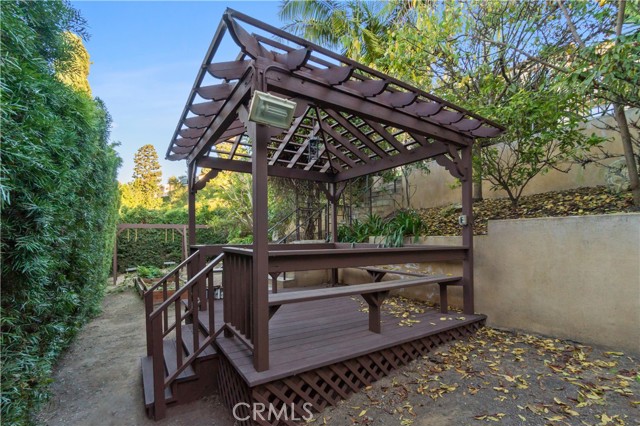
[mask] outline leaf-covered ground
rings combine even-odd
[[[630,192],[619,194],[612,194],[606,188],[601,186],[554,192],[550,192],[522,197],[518,208],[514,211],[508,198],[496,199],[489,199],[474,203],[474,225],[476,234],[487,234],[487,220],[584,215],[605,214],[632,211],[632,197]],[[451,205],[437,208],[423,209],[419,212],[426,223],[429,235],[460,235],[460,228],[458,224],[459,206]]]
[[[381,380],[333,408],[328,409],[311,420],[316,424],[343,425],[413,425],[424,426],[501,424],[508,425],[640,425],[640,379],[638,358],[620,352],[578,344],[574,342],[484,328],[471,338],[445,345],[426,357],[413,362],[393,376]]]

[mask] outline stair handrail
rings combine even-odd
[[[182,268],[192,261],[194,259],[200,255],[199,250],[197,250],[184,260],[173,269],[164,276],[155,284],[144,292],[145,296],[146,294],[155,290],[161,286],[165,282],[170,278],[176,274]]]
[[[168,285],[170,277],[174,277],[175,287],[176,292],[180,289],[180,270],[185,267],[189,268],[193,264],[200,265],[201,250],[197,250],[175,267],[155,284],[144,292],[143,296],[145,308],[146,336],[147,344],[147,355],[150,356],[153,351],[152,345],[153,345],[151,333],[151,315],[154,310],[153,294],[155,290],[162,288],[163,292],[163,301],[167,299],[168,295]],[[169,325],[169,316],[167,310],[164,317],[165,329],[163,335],[165,335],[173,329]]]
[[[285,215],[281,218],[276,221],[276,223],[271,226],[268,230],[268,232],[272,232],[275,228],[283,222],[288,219],[296,213],[299,209],[300,208],[296,208]]]
[[[202,269],[190,279],[178,290],[170,297],[166,300],[160,305],[149,315],[149,319],[153,320],[156,317],[164,310],[165,310],[183,294],[191,287],[195,286],[198,282],[200,280],[208,274],[216,265],[222,261],[224,257],[224,253],[222,253],[209,263]]]
[[[187,367],[191,365],[200,353],[215,340],[214,305],[214,269],[224,258],[223,252],[194,275],[180,288],[147,316],[148,330],[147,328],[148,342],[151,348],[153,384],[154,410],[162,412],[166,409],[165,398],[165,389],[172,384]],[[170,329],[175,329],[176,337],[176,369],[169,377],[165,378],[164,353],[164,339]],[[193,326],[193,346],[188,357],[183,360],[182,337],[182,322],[190,316]],[[204,308],[205,304],[209,312],[209,324],[210,335],[201,343],[199,337],[200,331],[198,314],[199,308]],[[167,317],[170,305],[174,304],[175,323],[169,328],[168,324],[163,328],[163,317]],[[187,291],[189,298],[188,309],[183,317],[182,313],[181,298]]]

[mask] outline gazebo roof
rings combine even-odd
[[[290,129],[272,132],[268,148],[268,175],[328,182],[337,182],[430,158],[445,166],[455,176],[461,176],[459,149],[471,146],[476,138],[490,138],[500,135],[505,129],[500,125],[380,72],[233,10],[227,9],[200,69],[168,149],[166,159],[183,160],[198,167],[245,172],[251,172],[251,141],[247,134],[247,107],[254,91],[259,90],[292,100],[297,104],[293,122]],[[213,62],[227,31],[240,49],[235,61]],[[321,141],[316,153],[309,149],[310,141]],[[251,33],[241,26],[240,22],[252,27]],[[214,84],[205,83],[205,79],[214,80]]]

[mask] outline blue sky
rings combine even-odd
[[[178,176],[186,173],[185,161],[173,162],[164,160],[165,153],[200,65],[225,9],[230,7],[278,27],[283,26],[277,16],[279,1],[251,2],[157,2],[153,1],[135,2],[110,2],[77,1],[72,3],[87,21],[91,38],[85,44],[92,61],[89,80],[94,95],[104,100],[113,118],[112,140],[122,143],[118,150],[123,161],[118,178],[120,182],[130,182],[133,171],[133,156],[138,148],[148,143],[156,147],[162,168],[164,183],[171,176]],[[236,49],[230,55],[235,56]]]

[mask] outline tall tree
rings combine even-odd
[[[578,133],[580,101],[584,98],[569,90],[552,87],[555,70],[543,66],[531,57],[544,57],[549,50],[556,54],[572,39],[561,19],[561,13],[556,5],[545,3],[486,1],[469,0],[465,1],[419,2],[391,1],[375,15],[365,15],[369,22],[352,24],[369,28],[379,28],[381,23],[388,23],[387,31],[372,33],[378,41],[361,40],[360,45],[377,47],[357,59],[368,58],[373,66],[504,124],[509,131],[497,141],[500,147],[476,151],[476,176],[483,176],[497,188],[505,189],[515,206],[526,185],[536,176],[560,165],[579,148],[588,148],[600,140]],[[304,28],[301,23],[309,20],[313,28],[314,7],[286,9],[286,2],[282,11],[296,12],[294,30]],[[356,2],[336,7],[352,8],[351,15],[363,15],[355,10],[364,6]],[[580,22],[588,20],[588,11],[584,11]],[[324,2],[311,2],[321,9]],[[504,47],[508,44],[516,47],[510,50]]]
[[[162,195],[161,180],[162,174],[157,153],[154,146],[150,144],[146,144],[137,151],[134,157],[134,167],[132,187],[134,193],[137,198],[137,204],[146,208],[158,208],[162,203]]]
[[[638,61],[640,54],[640,7],[638,2],[622,0],[607,2],[603,0],[598,5],[600,10],[593,14],[598,25],[600,37],[593,43],[576,25],[577,16],[586,7],[576,2],[569,2],[562,0],[555,0],[562,12],[576,47],[563,71],[562,76],[580,90],[596,99],[600,105],[612,105],[613,115],[619,132],[635,207],[640,210],[640,178],[638,171],[640,160],[640,152],[635,154],[630,129],[630,123],[624,107],[640,107],[640,65]]]

